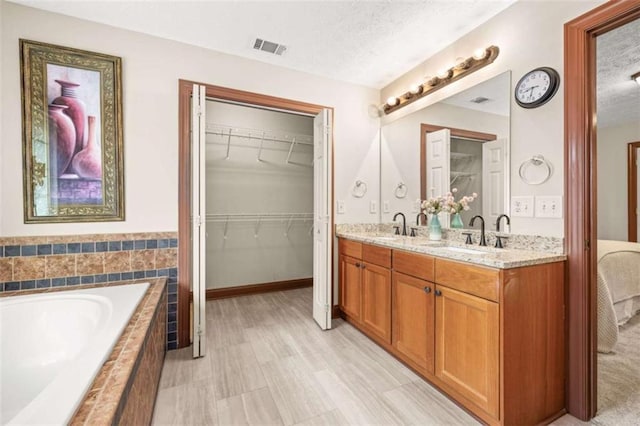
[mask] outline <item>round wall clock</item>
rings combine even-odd
[[[560,78],[558,72],[552,68],[548,67],[539,67],[525,74],[517,83],[515,89],[515,100],[522,108],[533,108],[541,106],[550,100],[558,90]]]

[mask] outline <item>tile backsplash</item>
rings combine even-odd
[[[0,237],[0,292],[25,290],[41,288],[122,281],[147,278],[167,277],[168,296],[167,340],[168,349],[177,348],[177,232],[158,232],[149,233],[75,235],[30,237]]]

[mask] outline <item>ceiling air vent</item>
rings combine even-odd
[[[480,96],[470,100],[470,102],[478,104],[481,104],[490,101],[490,99],[482,96]]]
[[[259,50],[278,55],[282,55],[287,49],[284,45],[265,40],[258,38],[257,37],[253,44],[253,49]]]

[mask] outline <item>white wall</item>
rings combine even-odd
[[[258,224],[257,219],[233,221],[235,214],[313,213],[313,117],[304,116],[209,101],[206,107],[207,134],[206,139],[206,195],[207,229],[206,262],[207,288],[219,288],[313,277],[313,233],[309,231],[313,221],[312,215],[306,220],[270,219],[266,217]],[[297,142],[312,144],[295,144],[288,164],[286,161],[291,144],[266,140],[262,144],[259,162],[257,158],[261,140],[226,136],[228,128],[235,128],[235,134],[247,136],[252,128],[252,136],[259,136],[264,130],[266,138],[281,138],[290,142],[295,135]],[[231,214],[231,222],[214,221],[209,214]]]
[[[509,137],[509,121],[507,117],[459,107],[444,103],[437,103],[393,122],[383,127],[381,133],[381,202],[383,207],[382,222],[390,222],[394,214],[399,211],[408,214],[407,219],[408,223],[414,224],[418,210],[416,206],[416,199],[420,198],[420,127],[421,123],[459,128],[497,135],[498,139]],[[398,199],[395,195],[395,189],[400,181],[404,182],[407,186],[407,194],[406,198]],[[388,202],[389,212],[385,214],[384,209]]]
[[[501,53],[494,63],[382,119],[383,123],[392,121],[411,112],[450,96],[507,70],[512,70],[512,86],[529,70],[542,66],[554,67],[563,79],[563,24],[604,2],[602,1],[519,1],[507,9],[393,82],[381,91],[380,104],[390,96],[405,93],[410,85],[428,75],[434,75],[438,70],[449,66],[459,57],[469,57],[476,48],[497,45]],[[511,99],[511,195],[564,195],[564,155],[563,86],[562,82],[557,95],[547,104],[539,108],[528,110],[521,108]],[[519,179],[518,170],[521,163],[537,154],[541,154],[553,164],[553,174],[546,183],[536,186],[527,185]],[[564,219],[512,218],[511,232],[560,236],[564,234]]]
[[[627,208],[628,204],[627,159],[627,143],[640,141],[640,121],[619,126],[603,128],[598,128],[597,137],[597,171],[598,239],[628,241],[628,215]]]
[[[368,116],[368,106],[378,102],[379,90],[340,82],[142,34],[3,2],[1,22],[1,103],[2,113],[0,133],[0,235],[4,236],[126,232],[177,231],[178,209],[178,79],[186,79],[317,104],[334,107],[335,169],[335,198],[345,200],[346,214],[336,216],[337,223],[366,221],[369,217],[369,199],[377,200],[379,194],[378,119]],[[126,220],[122,222],[71,224],[23,224],[21,105],[18,38],[22,38],[121,56],[123,61],[125,194]],[[366,180],[370,189],[364,198],[356,199],[350,196],[351,185],[358,179]]]

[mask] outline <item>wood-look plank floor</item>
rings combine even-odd
[[[477,424],[474,419],[350,325],[341,320],[334,320],[332,330],[322,332],[312,319],[312,292],[309,288],[206,302],[208,355],[203,358],[192,360],[191,347],[167,353],[154,413],[153,424],[206,425],[444,425]]]

